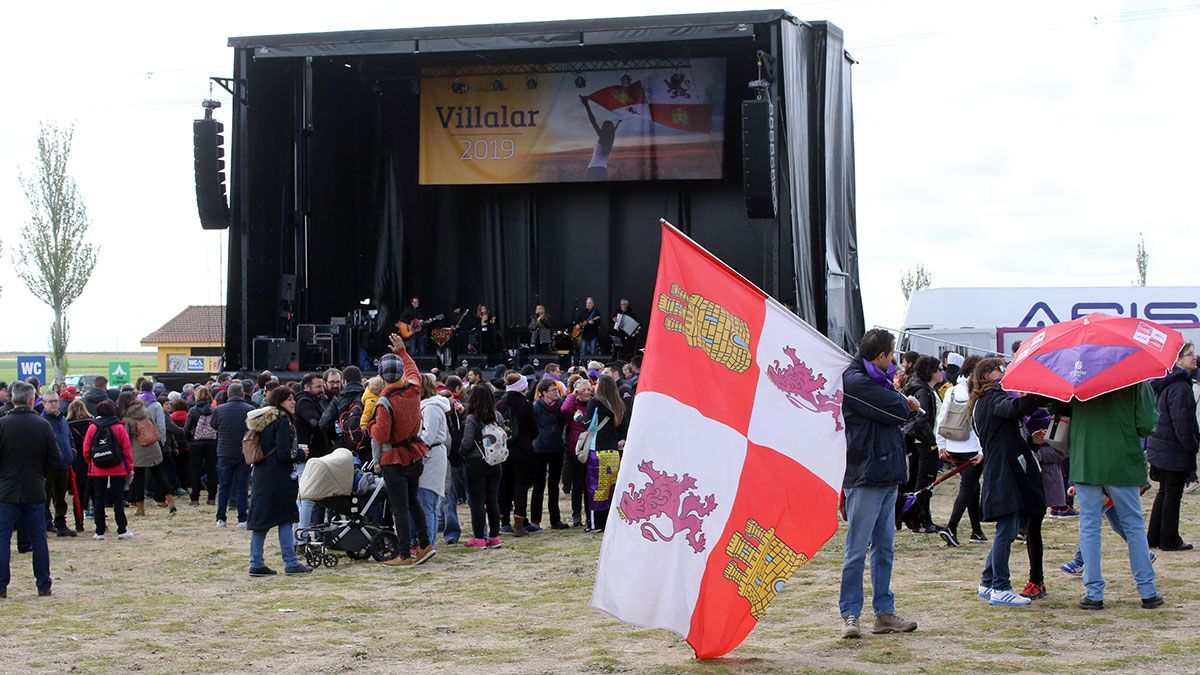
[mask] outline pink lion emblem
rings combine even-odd
[[[650,541],[670,541],[683,532],[688,531],[687,540],[694,552],[699,553],[705,549],[706,539],[702,531],[703,519],[717,507],[715,496],[711,494],[702,499],[690,492],[698,486],[696,480],[685,473],[682,477],[655,470],[652,461],[642,461],[638,466],[639,470],[651,479],[639,492],[633,483],[628,484],[629,490],[622,494],[617,511],[623,521],[631,524],[640,521],[646,521],[640,527],[643,537]],[[671,534],[666,535],[648,521],[657,516],[664,516],[672,522]]]
[[[785,394],[790,403],[796,407],[810,412],[819,413],[827,412],[831,413],[835,422],[835,430],[840,431],[844,428],[841,419],[841,406],[843,399],[843,393],[840,389],[831,395],[824,393],[828,380],[823,375],[817,374],[802,361],[798,359],[794,348],[788,345],[783,351],[791,360],[791,364],[781,368],[778,359],[767,370],[767,374],[772,383]]]

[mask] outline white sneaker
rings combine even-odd
[[[239,522],[237,526],[239,528],[237,529],[246,530],[247,528],[247,523],[245,522]]]
[[[102,541],[106,538],[104,534],[93,534],[93,539],[97,541]]]
[[[992,589],[989,602],[990,605],[1017,606],[1025,606],[1031,604],[1031,599],[1020,595],[1011,589],[1001,591]]]
[[[992,588],[979,584],[977,594],[980,599],[990,599],[992,592]]]
[[[130,531],[126,531],[126,532],[118,534],[117,538],[120,540],[128,540],[133,538],[135,534]]]
[[[216,529],[217,528],[225,528],[227,523],[223,520],[217,520],[215,524]]]

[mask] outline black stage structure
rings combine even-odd
[[[705,14],[230,38],[235,53],[233,79],[220,81],[234,94],[231,143],[226,364],[231,369],[251,369],[256,336],[295,339],[296,324],[323,324],[352,312],[368,297],[379,310],[378,326],[390,326],[410,295],[420,295],[430,313],[446,311],[455,302],[488,304],[506,327],[524,324],[539,302],[563,323],[585,296],[595,296],[606,318],[622,296],[648,316],[656,273],[660,217],[667,219],[849,350],[864,331],[857,260],[850,57],[844,52],[842,31],[830,23],[801,21],[781,10]],[[589,63],[722,56],[727,61],[724,179],[708,180],[451,186],[418,184],[418,78],[430,68],[477,73],[517,64],[573,62],[583,72]],[[760,95],[773,101],[779,206],[775,217],[749,218],[745,193],[753,187],[744,184],[742,102]],[[767,80],[766,89],[751,89],[751,81]]]

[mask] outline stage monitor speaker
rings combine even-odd
[[[287,370],[290,363],[297,360],[299,352],[297,343],[280,338],[262,337],[256,337],[254,340],[252,357],[252,367],[255,371],[270,370]]]
[[[465,354],[456,356],[454,364],[455,368],[461,367],[486,369],[487,363],[487,357],[483,355]]]
[[[423,373],[429,372],[434,368],[443,369],[440,359],[435,356],[421,355],[412,357],[419,370]]]
[[[194,161],[197,203],[201,226],[205,229],[227,229],[230,224],[230,213],[226,194],[224,153],[223,124],[210,117],[194,120],[193,127],[194,141]]]
[[[742,125],[743,177],[747,215],[751,218],[776,218],[778,211],[778,191],[776,149],[777,143],[774,104],[768,100],[742,101]]]
[[[537,371],[542,372],[549,363],[557,363],[562,367],[569,363],[570,359],[569,355],[560,356],[554,353],[533,353],[528,356],[528,365],[532,365]],[[524,362],[520,365],[527,365]]]

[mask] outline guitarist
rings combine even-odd
[[[599,324],[601,316],[593,297],[587,297],[584,308],[576,313],[575,320],[576,325],[572,332],[574,336],[579,337],[581,341],[579,351],[579,357],[595,355],[599,353]]]
[[[409,306],[400,314],[400,321],[409,324],[414,332],[405,342],[407,350],[411,355],[424,355],[426,337],[423,324],[427,319],[429,315],[420,307],[420,297],[411,297]]]

